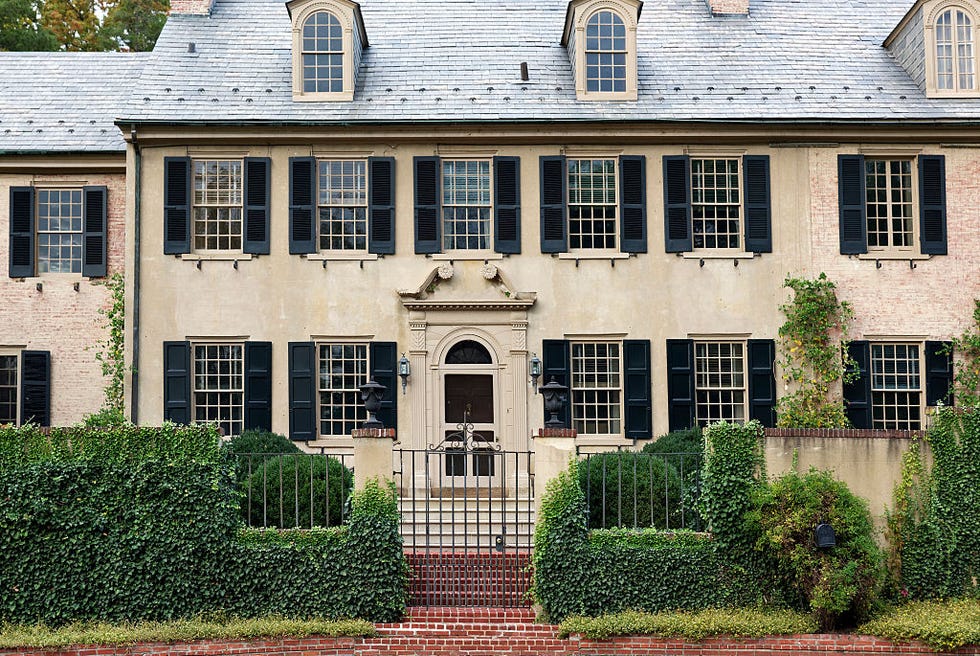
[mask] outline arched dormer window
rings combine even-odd
[[[587,21],[585,33],[586,37],[585,55],[586,61],[586,88],[588,92],[609,92],[622,93],[626,92],[627,60],[628,53],[625,24],[620,16],[613,11],[601,10],[592,15]]]
[[[973,21],[971,15],[959,7],[951,7],[939,14],[935,26],[936,88],[940,91],[973,91],[977,90],[976,79],[976,63]]]
[[[338,93],[343,91],[344,73],[343,60],[344,54],[342,25],[335,15],[327,11],[317,11],[308,16],[303,25],[302,47],[303,87],[304,93]]]
[[[290,0],[287,4],[293,27],[292,51],[293,87],[293,99],[297,101],[337,101],[352,100],[362,52],[368,44],[359,5],[351,0]]]

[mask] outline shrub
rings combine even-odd
[[[836,480],[829,473],[812,470],[804,475],[791,471],[770,484],[755,491],[756,508],[749,516],[750,526],[756,526],[759,536],[756,546],[759,552],[773,559],[779,576],[797,596],[802,607],[815,613],[823,629],[831,629],[841,619],[862,619],[867,616],[881,584],[881,555],[874,538],[872,520],[866,502],[852,494],[844,483]],[[813,533],[817,525],[825,522],[832,526],[836,534],[836,547],[818,550]]]
[[[665,528],[680,527],[684,513],[681,479],[672,465],[665,462],[665,455],[621,451],[588,455],[578,466],[578,478],[588,506],[588,528],[607,528],[613,526],[652,527]]]
[[[815,622],[808,616],[788,610],[746,608],[742,609],[710,609],[694,612],[664,612],[652,614],[635,611],[628,611],[594,618],[572,617],[562,622],[558,630],[559,637],[566,637],[572,634],[581,634],[588,639],[599,640],[618,635],[654,635],[666,637],[679,636],[689,640],[701,640],[707,637],[724,635],[740,638],[787,634],[801,634],[814,633],[817,629]]]
[[[958,600],[960,601],[918,602],[908,603],[881,616],[858,628],[860,632],[899,642],[918,640],[924,642],[937,651],[952,651],[967,645],[980,645],[980,600]]]
[[[271,457],[260,463],[242,487],[244,493],[242,505],[251,526],[286,528],[309,528],[313,526],[335,526],[343,523],[353,484],[353,473],[337,459],[323,455],[298,453]]]
[[[700,427],[696,426],[691,428],[675,431],[662,435],[656,440],[643,446],[642,452],[654,454],[703,454],[704,448],[704,438]]]
[[[293,442],[283,435],[260,429],[250,429],[237,436],[231,438],[226,444],[226,448],[235,455],[250,454],[260,454],[270,457],[281,454],[297,453],[302,452]]]

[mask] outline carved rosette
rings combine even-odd
[[[442,280],[450,280],[454,275],[454,268],[452,264],[447,262],[439,266],[437,272],[438,278]]]

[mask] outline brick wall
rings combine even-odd
[[[104,319],[98,309],[108,306],[109,296],[100,279],[91,280],[78,274],[44,274],[26,279],[13,279],[8,276],[9,254],[9,186],[30,185],[36,181],[105,185],[108,189],[107,212],[108,216],[107,261],[109,274],[123,271],[125,240],[125,182],[123,174],[97,174],[89,172],[67,175],[0,174],[0,348],[8,351],[22,349],[48,350],[51,354],[51,425],[67,425],[81,420],[84,415],[99,410],[103,400],[104,379],[95,357],[98,343],[105,339]],[[40,292],[36,287],[39,282],[43,286]]]
[[[213,4],[213,0],[171,0],[170,9],[170,13],[190,14],[209,15]]]
[[[749,13],[750,0],[707,0],[708,7],[713,15],[745,15]]]

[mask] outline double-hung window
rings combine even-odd
[[[367,252],[368,236],[367,205],[367,161],[363,159],[348,160],[323,160],[318,162],[318,197],[317,202],[320,251],[332,252]]]
[[[226,436],[242,434],[244,414],[244,343],[194,343],[193,348],[193,418],[196,423],[209,423],[218,425]]]
[[[873,418],[873,428],[911,430],[921,428],[922,380],[920,369],[920,344],[871,343],[871,379]]]
[[[617,247],[617,175],[615,158],[600,159],[568,159],[568,204],[569,220],[568,237],[570,250],[611,250]]]
[[[742,422],[746,417],[746,401],[747,385],[745,347],[743,342],[695,342],[695,366],[696,418],[698,425],[704,426],[717,421]]]
[[[344,89],[344,47],[343,30],[340,22],[335,15],[327,11],[316,11],[305,19],[303,24],[302,43],[302,67],[303,93],[341,93]]]
[[[572,427],[582,435],[595,436],[619,436],[622,432],[622,386],[623,382],[621,342],[571,342],[571,379]]]
[[[193,175],[193,246],[195,251],[238,251],[242,250],[243,206],[243,162],[239,160],[195,160]]]
[[[51,364],[50,351],[0,351],[0,425],[32,423],[41,426],[51,426],[50,397],[51,386],[50,375]]]
[[[37,189],[37,269],[39,273],[82,273],[83,229],[83,193],[81,188],[75,189]]]
[[[608,10],[599,10],[588,19],[585,30],[586,41],[585,48],[585,58],[586,68],[585,75],[587,92],[625,93],[627,89],[627,62],[628,52],[626,27],[622,18],[615,12]]]
[[[879,159],[865,158],[867,206],[867,241],[869,250],[910,250],[914,242],[912,163],[909,159]]]
[[[18,377],[18,356],[14,354],[0,354],[0,425],[18,423],[19,382]]]
[[[492,242],[491,161],[487,159],[471,160],[442,159],[443,250],[489,250]]]
[[[368,382],[369,360],[369,345],[365,343],[318,343],[318,365],[319,437],[346,437],[351,435],[351,431],[360,426],[366,420],[366,412],[360,397],[359,387]]]
[[[740,158],[691,158],[692,217],[694,250],[732,249],[741,250],[741,207]]]
[[[972,16],[961,7],[952,7],[939,14],[936,20],[934,29],[935,51],[935,86],[938,91],[951,93],[972,92],[977,90],[976,59],[974,36],[974,25]]]

